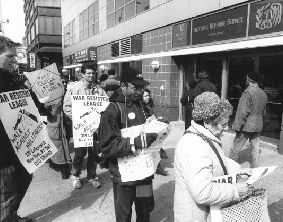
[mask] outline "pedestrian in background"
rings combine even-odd
[[[17,213],[21,202],[25,195],[32,180],[32,175],[28,173],[26,169],[22,165],[16,155],[9,138],[1,121],[0,122],[0,142],[1,146],[0,151],[0,222],[21,222],[19,221],[31,222],[32,220],[28,218],[20,217]],[[19,90],[20,88],[19,84],[14,80],[10,72],[13,68],[16,62],[15,58],[16,54],[15,43],[11,40],[3,36],[0,36],[0,93],[10,91]]]
[[[78,82],[72,84],[66,93],[64,98],[63,109],[65,114],[72,120],[72,110],[71,95],[91,95],[106,96],[106,92],[98,85],[96,84],[97,80],[97,75],[95,66],[84,64],[81,69],[82,75],[82,79]],[[82,187],[79,177],[81,173],[81,169],[84,158],[88,152],[87,169],[87,178],[90,184],[95,188],[101,187],[101,183],[96,175],[96,171],[97,165],[94,160],[96,155],[94,147],[80,147],[74,149],[75,153],[72,164],[71,177],[72,183],[74,188],[78,189]]]
[[[209,217],[210,205],[220,205],[231,203],[235,201],[239,201],[250,193],[250,187],[245,183],[238,183],[234,184],[226,183],[217,183],[213,181],[215,177],[236,173],[245,174],[250,175],[250,169],[240,169],[240,165],[225,156],[220,138],[223,131],[228,128],[228,124],[229,118],[232,112],[232,107],[227,100],[221,100],[214,92],[205,92],[195,98],[194,103],[194,108],[192,113],[193,119],[192,123],[178,143],[175,152],[174,166],[175,172],[175,183],[174,210],[175,222],[182,222],[193,221],[204,222],[209,221]]]
[[[149,133],[143,134],[134,138],[126,138],[122,136],[121,130],[126,128],[143,124],[146,122],[146,118],[144,109],[141,103],[144,87],[150,83],[145,81],[139,71],[131,67],[127,67],[123,72],[121,76],[121,87],[115,91],[109,99],[110,103],[109,105],[101,116],[99,131],[99,146],[104,156],[108,159],[109,165],[109,170],[111,175],[111,179],[113,183],[114,201],[116,221],[119,222],[130,222],[131,220],[133,201],[135,204],[137,222],[150,222],[150,213],[154,208],[154,201],[152,183],[153,175],[137,181],[122,182],[120,171],[118,165],[118,159],[126,156],[133,155],[142,150],[150,146],[152,142],[156,140],[158,134],[154,133]]]
[[[195,97],[203,93],[204,92],[215,92],[213,93],[218,94],[217,89],[214,84],[210,82],[209,78],[209,74],[205,70],[201,70],[197,75],[199,81],[194,89],[194,94],[191,99],[194,100]]]
[[[112,68],[108,70],[108,78],[105,82],[106,86],[105,90],[106,90],[108,96],[110,97],[114,92],[116,90],[120,87],[120,81],[116,79],[116,69],[114,68]]]
[[[263,127],[263,116],[266,108],[267,100],[267,96],[265,92],[257,84],[261,82],[261,75],[256,72],[252,72],[247,75],[246,85],[248,85],[247,89],[243,93],[240,98],[234,122],[231,127],[236,131],[236,136],[233,142],[233,146],[230,152],[229,157],[234,160],[238,162],[239,153],[247,141],[248,139],[250,143],[250,150],[252,159],[251,163],[251,167],[258,167],[259,157],[259,147],[260,133]]]
[[[143,93],[143,97],[142,102],[144,105],[144,107],[146,118],[149,118],[154,115],[154,103],[151,97],[151,92],[149,89],[145,89]],[[159,161],[158,166],[157,164],[156,174],[161,174],[159,175],[167,176],[168,174],[168,172],[162,168],[161,163],[162,158],[163,159],[168,159],[168,157],[166,151],[161,147],[159,152],[161,160]],[[159,120],[162,121],[168,122],[167,118],[162,117],[158,117]]]
[[[191,125],[192,117],[193,101],[195,97],[195,91],[194,89],[196,85],[197,84],[195,80],[191,80],[187,85],[182,97],[180,100],[180,102],[184,108],[185,122],[185,130]]]
[[[55,167],[59,169],[61,173],[62,179],[68,179],[70,175],[70,170],[69,165],[71,162],[70,152],[69,148],[69,144],[66,136],[66,132],[64,124],[63,105],[63,99],[61,99],[58,103],[53,105],[49,106],[46,107],[47,111],[47,130],[49,138],[50,138],[56,147],[58,151],[51,157],[52,165],[53,163]]]

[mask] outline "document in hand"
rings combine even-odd
[[[273,172],[276,168],[278,166],[272,166],[270,167],[263,167],[253,168],[252,170],[252,174],[246,182],[248,184],[252,184],[263,177],[268,175]]]

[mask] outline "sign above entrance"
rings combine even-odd
[[[172,48],[180,47],[182,46],[186,46],[190,44],[190,38],[191,22],[183,22],[185,23],[180,23],[173,26],[172,35]]]
[[[263,1],[251,4],[250,10],[249,25],[249,36],[252,36],[266,34],[276,32],[283,31],[283,26],[282,11],[283,1],[281,0],[270,0],[266,1]]]
[[[218,41],[246,37],[247,18],[248,12],[248,4],[237,8],[214,14],[201,18],[193,20],[192,24],[192,43],[193,45]]]
[[[95,47],[90,47],[88,48],[75,53],[73,56],[73,63],[80,63],[86,61],[95,61],[96,63],[97,59],[97,48]]]

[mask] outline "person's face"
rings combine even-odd
[[[16,64],[17,64],[16,60],[15,59],[16,53],[16,49],[14,48],[9,48],[11,49],[7,49],[1,54],[0,55],[0,68],[7,70],[9,70],[9,71],[14,69]]]
[[[214,135],[219,138],[220,138],[220,137],[224,131],[224,130],[228,130],[228,126],[229,118],[223,118],[223,119],[219,121],[216,125],[210,123],[209,122],[206,126],[207,129]]]
[[[126,93],[129,98],[134,101],[138,101],[142,100],[142,93],[144,89],[144,86],[137,86],[131,83],[128,83],[128,86],[126,88]]]
[[[82,74],[82,78],[83,77],[85,81],[90,82],[92,82],[96,80],[96,74],[94,70],[92,69],[86,69],[84,74]]]
[[[148,104],[150,100],[151,96],[150,98],[150,93],[146,91],[144,91],[143,95],[143,99],[144,103]]]

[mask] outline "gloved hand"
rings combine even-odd
[[[157,118],[158,121],[169,124],[168,118],[160,116],[160,117]]]
[[[139,150],[149,147],[156,139],[158,135],[157,133],[146,133],[144,134],[143,134],[137,137],[135,137],[134,141],[135,149]]]

